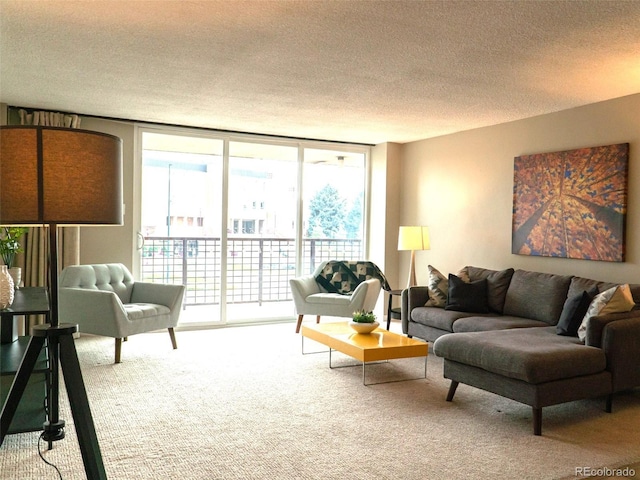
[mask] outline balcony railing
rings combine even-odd
[[[182,284],[187,285],[184,306],[219,304],[221,299],[221,261],[222,255],[220,238],[202,237],[145,237],[144,241],[142,265],[142,281]],[[230,237],[227,240],[227,303],[256,303],[286,301],[292,300],[288,280],[294,277],[296,270],[295,239]],[[361,240],[349,239],[304,239],[302,260],[303,272],[312,273],[321,262],[334,259],[360,259],[362,254]]]

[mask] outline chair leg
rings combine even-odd
[[[447,403],[452,401],[459,383],[459,382],[452,380],[450,386],[446,399]]]
[[[113,363],[121,363],[121,354],[122,338],[116,338],[115,341],[115,362]]]
[[[168,328],[169,334],[170,335],[173,348],[173,349],[177,349],[177,345],[175,335],[174,328]]]
[[[303,315],[298,315],[297,323],[296,328],[296,333],[299,333],[301,326],[301,324],[303,319]],[[316,318],[316,323],[320,323],[320,315],[317,315]]]

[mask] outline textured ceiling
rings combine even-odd
[[[283,136],[366,143],[406,142],[543,114],[640,92],[640,1],[593,0],[547,1],[428,1],[325,0],[321,1],[72,1],[0,0],[0,101],[12,105],[73,112],[92,115]]]

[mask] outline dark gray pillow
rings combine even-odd
[[[556,328],[556,332],[558,335],[578,337],[578,329],[593,299],[597,293],[597,287],[593,287],[590,291],[584,291],[580,294],[570,297],[565,301],[561,315]]]
[[[467,283],[455,275],[449,273],[448,282],[448,295],[445,310],[450,310],[477,313],[489,313],[487,301],[487,280],[483,279]]]

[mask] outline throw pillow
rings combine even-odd
[[[465,282],[468,283],[472,280],[471,279],[468,265],[464,267],[458,271],[457,276]]]
[[[582,293],[569,298],[565,301],[561,315],[556,328],[556,332],[558,335],[578,337],[578,329],[594,297],[597,293],[597,288],[594,288],[589,291],[583,291]]]
[[[615,293],[618,287],[616,286],[602,292],[594,297],[578,329],[578,336],[581,341],[584,342],[586,338],[587,323],[591,317],[598,316]]]
[[[424,306],[428,306],[444,308],[446,306],[448,291],[448,282],[446,277],[434,267],[432,265],[428,265],[429,276],[428,285],[429,299]]]
[[[604,315],[612,313],[621,313],[631,311],[635,305],[629,284],[624,284],[617,287],[613,295],[604,308],[599,313],[599,315]]]
[[[445,309],[459,311],[477,313],[489,313],[487,301],[487,280],[484,279],[467,283],[457,276],[449,273],[448,282],[448,297]]]

